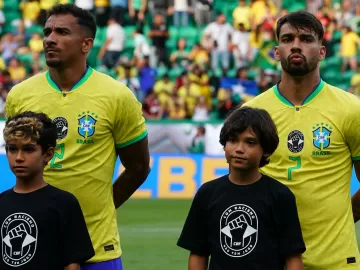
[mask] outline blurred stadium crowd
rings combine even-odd
[[[42,30],[46,17],[46,11],[58,3],[73,3],[91,12],[96,18],[98,29],[93,48],[88,57],[88,64],[95,69],[105,73],[126,84],[143,104],[144,116],[148,119],[191,119],[195,121],[210,121],[224,118],[231,109],[274,85],[280,79],[279,64],[273,60],[273,49],[276,43],[275,26],[278,18],[290,12],[298,10],[307,10],[315,14],[322,23],[325,30],[324,46],[327,50],[327,57],[321,64],[322,69],[321,73],[324,80],[347,91],[360,95],[360,70],[357,66],[360,23],[360,0],[310,0],[306,1],[276,0],[90,0],[0,0],[0,23],[1,29],[0,56],[0,117],[2,116],[7,94],[15,84],[33,75],[46,70],[42,44],[43,35]]]

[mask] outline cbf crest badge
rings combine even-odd
[[[324,150],[324,149],[329,147],[330,145],[330,140],[331,140],[330,136],[332,132],[332,127],[327,124],[322,123],[320,124],[316,124],[313,128],[313,145],[320,150]]]
[[[90,113],[89,111],[87,112],[82,112],[82,114],[79,114],[78,117],[78,134],[83,137],[86,138],[93,136],[95,132],[96,124],[98,116],[94,113]]]

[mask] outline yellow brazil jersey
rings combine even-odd
[[[115,210],[112,193],[112,180],[116,158],[115,147],[124,147],[140,140],[146,136],[147,132],[140,104],[130,90],[123,84],[89,67],[81,80],[74,86],[70,92],[61,92],[50,76],[48,72],[37,75],[15,86],[9,93],[5,107],[6,116],[8,117],[28,110],[47,113],[56,125],[58,138],[56,150],[54,157],[46,168],[44,178],[50,184],[74,194],[80,202],[96,254],[89,262],[95,262],[111,260],[121,256],[121,249]]]
[[[278,148],[270,158],[270,164],[263,168],[262,172],[278,180],[289,187],[295,195],[303,234],[307,250],[303,255],[305,270],[316,270],[320,269],[333,270],[360,269],[360,259],[357,244],[351,204],[350,187],[353,160],[360,160],[360,101],[355,96],[321,81],[301,106],[293,106],[287,99],[283,97],[275,86],[244,105],[266,109],[272,117],[277,127],[280,140]],[[348,263],[355,259],[357,263]]]

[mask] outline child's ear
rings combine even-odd
[[[47,165],[49,161],[53,158],[54,154],[54,147],[49,147],[44,154],[44,161],[45,165]]]
[[[263,153],[263,157],[267,158],[271,155],[269,153]]]

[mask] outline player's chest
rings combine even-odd
[[[58,140],[69,140],[78,144],[93,144],[95,139],[99,140],[103,139],[110,135],[112,128],[110,124],[111,120],[108,109],[103,103],[91,98],[87,99],[82,98],[81,96],[69,95],[69,97],[56,95],[56,96],[49,97],[48,103],[44,100],[33,103],[24,110],[34,110],[46,113],[53,121],[56,126],[57,138]]]
[[[305,153],[312,156],[319,156],[330,155],[332,151],[336,151],[342,149],[346,144],[342,130],[343,130],[341,119],[328,115],[319,111],[302,109],[296,110],[295,108],[291,113],[275,114],[273,118],[277,128],[280,141],[278,150],[282,151],[286,151],[290,154],[301,154]]]

